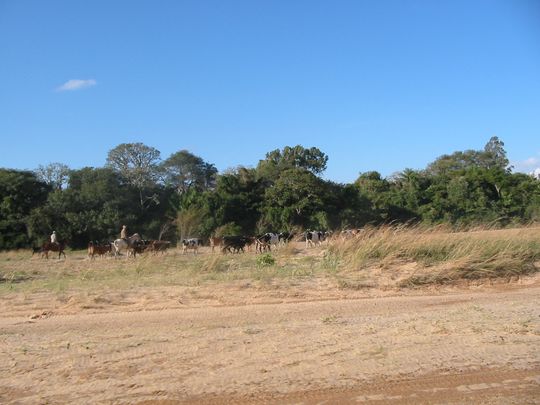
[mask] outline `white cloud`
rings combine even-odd
[[[537,168],[533,171],[531,173],[532,176],[538,179],[540,179],[540,167]]]
[[[528,167],[532,167],[536,166],[540,164],[540,159],[535,157],[532,157],[527,159],[523,162],[523,166]]]
[[[527,173],[531,174],[540,168],[540,153],[538,153],[537,156],[533,156],[526,159],[522,161],[516,161],[510,162],[516,172],[520,172]]]
[[[97,84],[96,80],[92,79],[80,80],[82,79],[71,79],[66,82],[60,86],[55,90],[60,91],[71,91],[78,90],[94,86]]]

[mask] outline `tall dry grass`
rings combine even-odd
[[[418,273],[400,282],[403,286],[412,285],[451,282],[460,279],[472,279],[519,276],[538,271],[540,256],[540,227],[527,227],[512,229],[494,230],[488,229],[463,232],[453,232],[446,227],[398,226],[385,226],[380,228],[368,229],[350,240],[335,241],[330,245],[328,254],[339,260],[341,270],[357,271],[374,266],[385,268],[398,267],[407,263],[415,263]]]

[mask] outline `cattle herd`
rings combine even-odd
[[[299,234],[287,232],[275,233],[270,232],[257,236],[214,236],[209,238],[208,243],[213,254],[218,248],[223,254],[230,253],[242,253],[253,250],[257,253],[269,252],[294,240],[306,242],[306,248],[317,246],[328,239],[332,233],[324,231],[309,231]],[[139,254],[147,253],[156,254],[165,252],[171,245],[170,241],[154,240],[144,240],[137,233],[126,239],[118,239],[113,242],[107,242],[89,241],[88,246],[88,258],[105,257],[111,255],[117,257],[122,254],[122,250],[126,250],[126,256],[135,256]],[[181,240],[182,251],[183,255],[190,251],[196,255],[200,246],[207,245],[201,238],[190,238]],[[338,233],[344,239],[353,237],[362,231],[354,228],[354,230],[344,230]],[[34,249],[34,253],[40,252],[43,257],[47,257],[44,253],[44,247]]]

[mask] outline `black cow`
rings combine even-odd
[[[250,238],[243,236],[224,236],[222,244],[222,252],[225,253],[229,252],[230,253],[239,253],[240,251],[244,252],[244,247],[250,242]]]
[[[272,245],[276,247],[277,246],[279,242],[279,238],[278,234],[272,233],[265,233],[265,234],[257,237],[255,241],[256,245],[256,251],[261,253],[265,251],[271,251],[271,247]]]
[[[295,234],[293,233],[286,232],[282,232],[278,234],[279,240],[279,241],[281,244],[285,244],[289,242],[294,238]]]

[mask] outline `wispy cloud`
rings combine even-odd
[[[522,172],[534,175],[538,177],[540,174],[540,153],[536,156],[530,157],[522,161],[513,162],[514,170],[518,172]]]
[[[57,88],[56,91],[62,92],[63,91],[71,91],[78,90],[94,86],[97,84],[96,80],[92,79],[87,79],[83,80],[79,79],[71,79],[66,82]]]
[[[523,166],[528,167],[532,167],[540,165],[540,158],[532,157],[529,158],[522,162]]]

